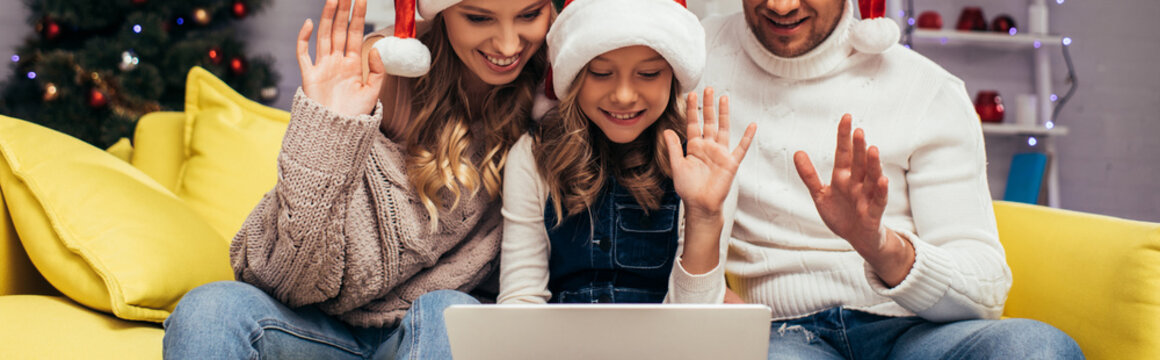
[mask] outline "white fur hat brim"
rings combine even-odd
[[[566,7],[559,15],[547,34],[548,56],[552,67],[554,92],[560,97],[568,93],[570,85],[579,72],[594,58],[606,52],[630,46],[641,45],[649,47],[660,54],[672,67],[682,92],[692,91],[699,83],[706,61],[705,32],[697,17],[688,10],[673,0],[576,0]]]
[[[423,19],[432,19],[440,12],[462,1],[463,0],[418,0],[417,3],[418,12]]]

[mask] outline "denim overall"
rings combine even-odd
[[[675,191],[671,180],[666,180],[659,189],[664,191],[660,208],[649,211],[647,215],[628,190],[611,177],[593,207],[586,212],[566,218],[559,226],[555,226],[557,218],[550,200],[545,208],[545,223],[551,244],[549,289],[553,295],[550,301],[556,303],[661,303],[665,297],[678,243],[679,210],[680,198]]]

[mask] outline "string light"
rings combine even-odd
[[[1037,145],[1038,141],[1036,137],[1033,136],[1028,138],[1028,145],[1033,147]]]
[[[1050,97],[1050,101],[1052,102],[1056,102],[1058,100],[1058,96],[1055,94],[1051,94]]]
[[[1013,27],[1008,30],[1009,35],[1013,36],[1017,34],[1017,29]]]
[[[1057,4],[1062,4],[1066,1],[1064,0],[1056,0]]]
[[[1053,129],[1054,127],[1055,126],[1053,121],[1047,121],[1045,124],[1045,128],[1049,129]]]
[[[20,56],[18,55],[12,55],[11,58],[12,62],[19,62],[20,58]]]
[[[948,43],[948,38],[944,37],[940,39],[940,43],[944,45]]]
[[[1042,45],[1040,41],[1039,40],[1035,40],[1033,44],[1034,46],[1034,48],[1039,49]]]
[[[135,24],[132,29],[133,29],[134,32],[140,34],[142,31],[142,26],[138,24]]]
[[[1062,44],[1065,46],[1070,46],[1072,42],[1072,39],[1069,37],[1064,37],[1062,40]]]
[[[37,74],[34,72],[28,72],[27,75],[28,79],[35,79],[37,78]]]
[[[185,21],[184,18],[180,17],[179,16],[176,20],[176,24],[180,26],[184,24]]]
[[[913,17],[907,19],[907,23],[911,26],[913,26],[917,23],[916,22],[915,18],[911,18]]]

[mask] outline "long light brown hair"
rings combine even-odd
[[[430,30],[418,37],[431,51],[433,59],[430,72],[416,80],[413,90],[412,108],[417,110],[405,133],[408,177],[431,218],[431,231],[437,228],[440,210],[450,211],[460,204],[464,196],[473,197],[482,189],[493,199],[498,197],[502,189],[502,174],[509,150],[526,128],[534,100],[534,89],[541,83],[546,67],[546,49],[541,47],[513,82],[495,86],[482,98],[469,100],[464,82],[470,71],[457,56],[449,41],[442,12],[434,18]],[[483,101],[480,114],[472,114],[468,105],[470,101]],[[453,197],[449,204],[444,203],[443,190]]]
[[[671,85],[669,102],[660,117],[631,142],[622,145],[612,142],[582,111],[579,102],[579,93],[588,75],[586,66],[573,81],[569,91],[562,99],[558,107],[548,112],[537,129],[533,129],[533,150],[538,171],[546,184],[556,216],[558,226],[566,217],[582,213],[593,205],[604,187],[608,176],[613,176],[617,182],[629,190],[638,204],[647,211],[659,208],[663,193],[658,191],[662,183],[670,177],[670,164],[663,136],[664,130],[673,129],[681,139],[685,139],[684,123],[685,119],[679,107],[679,90],[675,76]]]

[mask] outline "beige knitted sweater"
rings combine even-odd
[[[252,211],[231,245],[231,261],[237,279],[257,286],[290,307],[316,304],[325,312],[359,327],[395,326],[418,296],[437,289],[471,290],[497,268],[502,222],[498,200],[492,200],[482,191],[452,211],[443,213],[437,232],[429,233],[429,218],[405,174],[404,149],[380,133],[381,103],[372,115],[342,116],[311,100],[299,88],[293,102],[290,122],[278,159],[278,183]]]

